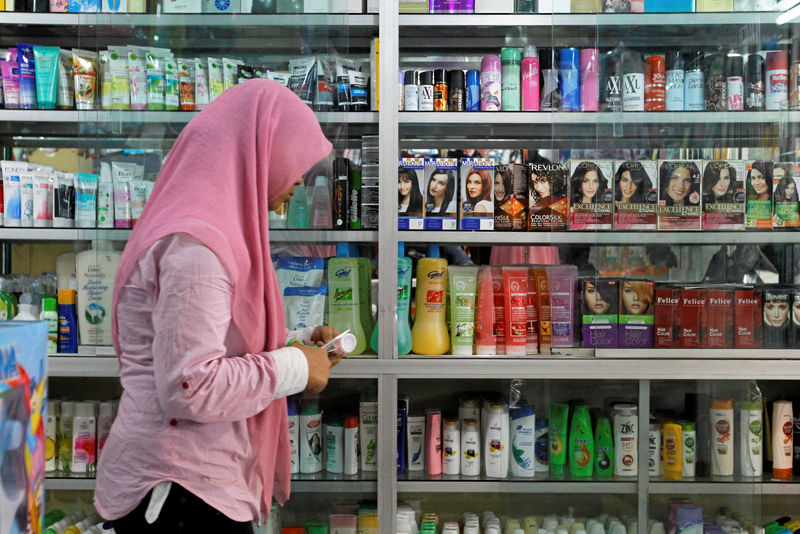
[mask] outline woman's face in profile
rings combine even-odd
[[[620,177],[619,185],[622,197],[622,199],[627,201],[636,193],[637,187],[631,176],[630,170],[625,170]]]
[[[284,203],[289,202],[294,193],[295,186],[299,186],[303,183],[303,179],[304,178],[300,177],[286,189],[286,190],[276,197],[268,201],[268,208],[270,211],[274,211],[280,208]]]
[[[502,177],[503,176],[499,174],[495,174],[494,187],[495,196],[498,200],[502,200],[506,194]]]
[[[782,327],[786,322],[788,318],[789,304],[784,302],[775,302],[767,301],[764,306],[764,317],[766,322],[773,327]]]
[[[668,196],[676,203],[682,203],[691,189],[691,176],[689,170],[684,167],[676,167],[672,172],[670,176],[667,192]]]
[[[725,168],[720,171],[720,176],[718,181],[712,188],[715,197],[722,197],[727,193],[730,186],[730,169]]]
[[[796,324],[800,325],[800,300],[797,299],[796,298],[792,307],[793,315],[793,319]]]
[[[791,181],[786,185],[785,192],[787,200],[797,200],[797,188],[795,182]]]

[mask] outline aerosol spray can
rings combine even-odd
[[[502,75],[502,111],[519,111],[521,108],[521,93],[520,89],[521,79],[521,69],[522,53],[516,48],[504,48],[501,53]]]
[[[468,70],[466,74],[466,111],[480,111],[480,73],[476,70]]]
[[[434,111],[448,111],[448,96],[447,73],[446,69],[436,69],[434,72]]]
[[[767,111],[776,110],[787,109],[788,105],[788,88],[789,84],[788,59],[788,52],[784,50],[767,52],[766,67],[766,83],[765,87],[766,91],[765,107]]]
[[[683,56],[680,51],[670,51],[665,54],[666,74],[665,109],[668,111],[684,111],[684,65]]]
[[[448,76],[449,103],[448,107],[449,111],[464,111],[465,107],[465,95],[466,91],[464,71],[459,69],[449,71]]]
[[[727,80],[727,87],[728,109],[731,111],[742,111],[744,108],[744,72],[743,57],[738,55],[727,57],[727,66],[726,70]]]
[[[727,109],[727,82],[724,70],[724,55],[715,53],[705,57],[705,83],[706,87],[705,96],[705,109],[711,111],[723,111]]]
[[[576,48],[564,48],[559,51],[559,84],[561,92],[561,104],[560,109],[563,111],[580,111],[580,72],[579,68],[580,60],[580,51]]]
[[[521,82],[522,104],[522,110],[527,111],[538,111],[540,103],[540,67],[537,48],[534,46],[528,46],[525,50],[521,66]]]
[[[613,112],[617,112],[622,111],[622,83],[621,60],[620,56],[615,49],[604,54],[601,61],[600,111]]]
[[[684,102],[685,110],[690,111],[701,111],[705,109],[705,87],[703,69],[703,52],[699,51],[690,53],[686,62],[685,81],[684,86],[685,90],[684,95]]]
[[[558,70],[554,68],[556,64],[554,60],[555,49],[549,48],[544,48],[540,50],[541,82],[541,102],[540,107],[541,111],[558,111],[560,104],[560,95],[558,85],[559,79]]]
[[[626,50],[621,54],[622,60],[623,111],[642,111],[645,109],[644,104],[644,93],[645,75],[644,64],[641,54],[632,50]]]
[[[499,57],[495,55],[490,55],[483,58],[481,64],[481,72],[480,76],[481,84],[481,103],[480,107],[481,111],[500,111],[502,108],[502,88],[501,61]]]
[[[646,70],[645,87],[645,111],[661,111],[665,110],[666,87],[666,74],[664,57],[659,55],[650,55],[645,61]]]
[[[419,111],[434,111],[434,79],[432,71],[424,71],[419,73]]]
[[[405,111],[419,111],[419,73],[414,70],[407,70],[404,75],[404,107]]]
[[[599,80],[600,76],[599,59],[599,50],[595,48],[588,48],[580,50],[580,89],[581,111],[598,111],[599,105]]]
[[[789,86],[789,108],[795,110],[800,109],[800,36],[794,36],[792,39],[792,47]]]
[[[760,111],[765,109],[765,102],[764,59],[761,55],[757,54],[750,54],[747,58],[747,63],[745,85],[745,106],[748,111]]]

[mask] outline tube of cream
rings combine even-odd
[[[227,58],[223,58],[223,86],[225,91],[238,83],[238,67],[242,64],[242,60]]]
[[[20,173],[20,190],[21,212],[21,227],[34,227],[34,201],[33,197],[34,173],[28,170]]]
[[[442,438],[441,434],[442,422],[442,415],[440,410],[428,410],[427,413],[425,439],[425,465],[427,475],[440,475],[442,472]]]
[[[169,52],[167,49],[153,48],[148,48],[146,52],[147,99],[147,110],[165,110],[165,91],[166,87],[165,72],[165,61],[166,57]]]
[[[22,109],[37,109],[36,76],[35,65],[34,48],[31,44],[17,43],[17,56],[19,71],[20,105]]]
[[[505,346],[506,331],[505,318],[506,313],[505,306],[505,300],[503,284],[503,274],[501,268],[495,267],[492,271],[494,310],[494,333],[497,346],[497,355],[506,355]]]
[[[155,185],[154,182],[150,181],[145,181],[146,187],[146,192],[145,205],[149,202],[150,196],[151,196]]]
[[[112,90],[112,109],[119,110],[127,110],[131,109],[130,91],[130,82],[128,68],[128,49],[124,46],[111,46],[109,49],[109,56]]]
[[[178,58],[179,88],[180,86],[180,110],[196,110],[195,97],[195,77],[194,62],[189,59]]]
[[[130,182],[134,177],[135,169],[135,164],[119,162],[112,162],[112,176],[114,184],[114,202],[115,228],[132,228],[131,213]]]
[[[504,317],[505,325],[505,354],[512,356],[522,356],[526,355],[527,335],[528,273],[528,267],[505,266],[502,268],[505,310]]]
[[[147,82],[146,53],[144,48],[136,46],[127,46],[129,82],[131,109],[136,110],[145,110],[147,107]]]
[[[147,184],[144,180],[131,180],[130,185],[131,212],[132,226],[135,226],[143,211],[146,202]]]
[[[18,109],[20,105],[19,72],[19,68],[17,60],[17,48],[8,49],[8,59],[0,60],[0,69],[3,81],[3,89],[5,105],[6,109]]]
[[[74,90],[76,106],[77,110],[90,110],[95,109],[96,105],[98,67],[98,53],[79,49],[72,49],[74,82]]]
[[[180,87],[177,63],[173,55],[169,54],[164,60],[165,78],[165,109],[173,111],[180,109]]]
[[[472,355],[475,329],[476,291],[478,267],[454,266],[448,268],[448,290],[450,301],[451,339],[452,355]]]
[[[533,267],[528,266],[528,290],[527,313],[527,336],[526,351],[527,355],[536,355],[539,353],[538,346],[538,329],[537,294],[534,271]]]
[[[56,104],[59,109],[66,109],[71,110],[74,106],[73,59],[71,50],[65,50],[61,49],[59,53],[58,79],[57,84],[57,99]]]
[[[475,330],[476,332],[476,352],[480,355],[493,355],[497,354],[496,340],[494,333],[494,297],[492,275],[492,269],[488,267],[479,268],[478,277],[477,298]]]
[[[72,228],[75,224],[75,179],[74,174],[70,173],[56,172],[56,175],[53,192],[53,226],[60,228]]]
[[[351,104],[349,110],[352,111],[369,111],[369,90],[368,79],[366,75],[360,71],[353,70],[349,70],[348,73],[350,81],[350,90]]]
[[[57,87],[60,47],[40,46],[33,46],[34,50],[37,98],[39,109],[55,109],[57,94]]]
[[[52,227],[52,218],[53,214],[52,207],[52,192],[54,179],[51,173],[52,169],[45,167],[40,167],[34,172],[33,181],[33,208],[34,226],[41,228]]]
[[[96,228],[97,204],[97,194],[98,176],[94,174],[82,173],[76,173],[76,226],[79,228]]]
[[[356,70],[355,62],[346,58],[337,57],[335,67],[336,99],[336,103],[338,111],[345,111],[349,110],[351,103],[351,95],[349,71]]]
[[[317,80],[316,71],[316,56],[307,57],[292,59],[289,62],[289,69],[291,77],[289,87],[303,102],[310,106],[313,104]]]
[[[199,58],[195,58],[195,102],[197,110],[202,110],[209,102],[209,97],[208,76],[206,62]]]
[[[103,110],[113,109],[113,82],[110,63],[110,54],[109,50],[101,50],[99,53],[100,92],[100,105]]]
[[[1,161],[0,165],[2,168],[4,200],[4,226],[9,227],[17,227],[21,226],[21,184],[20,175],[27,170],[27,164],[23,162],[11,161]]]
[[[111,165],[106,162],[100,162],[100,173],[97,190],[97,216],[98,228],[114,228],[114,209],[113,196],[114,192]]]
[[[223,63],[219,58],[207,57],[208,68],[209,100],[212,101],[222,94],[225,88],[224,84]]]

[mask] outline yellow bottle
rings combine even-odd
[[[427,257],[419,260],[417,270],[416,303],[415,321],[411,331],[412,337],[412,351],[417,354],[434,355],[443,355],[450,349],[450,341],[445,319],[446,305],[447,270],[447,261],[439,256],[439,245],[430,244]]]
[[[682,450],[683,445],[681,425],[673,423],[664,423],[662,427],[662,455],[663,461],[662,465],[664,478],[668,480],[682,480],[683,467]]]

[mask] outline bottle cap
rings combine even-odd
[[[667,71],[672,70],[684,70],[684,62],[682,52],[675,50],[665,52],[665,62]]]
[[[295,416],[299,415],[299,408],[298,403],[296,399],[289,399],[287,403],[287,407],[288,415],[291,416]]]
[[[398,242],[398,257],[404,257],[405,255],[405,247],[404,242]]]
[[[344,419],[344,428],[358,428],[359,424],[359,417],[356,415],[346,415]]]
[[[398,74],[398,81],[401,86],[405,84],[405,75],[404,71],[399,71]]]
[[[752,79],[759,78],[759,79],[763,78],[764,70],[764,59],[759,53],[756,53],[748,55],[747,60],[747,73],[748,77]]]
[[[548,423],[547,419],[536,418],[535,422],[535,426],[536,430],[540,430],[547,429],[548,427]]]
[[[496,72],[500,71],[501,67],[501,61],[499,57],[495,55],[488,55],[483,58],[481,62],[481,72]]]
[[[468,70],[466,74],[466,82],[468,86],[474,86],[480,84],[479,79],[480,73],[476,70]]]
[[[723,55],[718,53],[713,53],[706,56],[704,62],[707,77],[716,76],[723,76],[724,72],[724,64]]]
[[[67,305],[74,305],[76,301],[76,290],[70,289],[63,289],[59,290],[58,299],[58,304]]]
[[[689,431],[695,431],[696,427],[694,422],[690,422],[686,421],[681,423],[681,427],[682,426],[684,432]]]
[[[308,397],[302,399],[301,408],[301,415],[315,415],[320,414],[319,401],[319,397]]]
[[[419,85],[426,86],[432,86],[434,78],[433,77],[433,71],[423,71],[419,73]]]
[[[75,417],[95,417],[95,407],[94,403],[88,402],[79,402],[75,404]]]
[[[663,56],[655,54],[648,57],[645,61],[646,68],[648,73],[665,73],[665,60]]]
[[[305,521],[305,530],[306,534],[328,534],[328,526],[327,522],[317,521]]]
[[[42,310],[48,312],[53,311],[53,312],[57,310],[57,300],[54,298],[44,298],[42,304]]]
[[[429,258],[440,258],[440,248],[439,244],[434,243],[430,243],[428,246],[427,252],[426,256]]]
[[[540,70],[552,70],[554,63],[553,55],[555,50],[551,48],[542,48],[540,51],[540,57],[539,55],[540,63]]]
[[[338,347],[338,351],[342,354],[348,354],[352,353],[355,349],[357,344],[357,340],[356,336],[348,332],[339,339],[337,343]]]
[[[305,527],[301,526],[293,526],[289,527],[282,527],[281,529],[281,533],[284,534],[305,534]]]
[[[101,402],[98,406],[98,415],[105,417],[113,417],[114,407],[112,402]]]
[[[510,416],[512,420],[515,419],[532,416],[534,415],[534,410],[532,406],[526,405],[521,406],[516,406],[510,409]]]
[[[339,243],[337,244],[336,255],[338,257],[350,257],[349,243]]]
[[[507,65],[521,64],[520,63],[522,59],[522,54],[519,49],[512,47],[508,47],[501,50],[501,63]]]
[[[533,58],[537,58],[538,60],[538,50],[536,46],[532,45],[529,45],[525,47],[523,55],[526,58],[532,57]]]
[[[465,86],[465,78],[463,70],[458,69],[456,70],[450,70],[448,73],[448,84],[451,89],[455,88],[459,88],[463,89]]]
[[[315,177],[315,187],[323,187],[327,188],[328,184],[327,176],[322,175]]]
[[[419,73],[415,70],[409,70],[404,72],[404,85],[419,85]]]
[[[744,64],[743,57],[740,55],[727,56],[726,74],[728,78],[735,77],[742,77],[744,73]]]
[[[711,409],[726,410],[733,410],[733,399],[712,399],[711,405]]]
[[[434,84],[441,84],[446,83],[447,73],[448,72],[444,69],[436,69],[432,72],[434,72]]]
[[[704,53],[701,51],[687,53],[685,60],[686,70],[698,70],[702,69]]]
[[[767,66],[767,71],[782,70],[788,70],[788,52],[784,50],[778,50],[776,51],[768,51],[766,60]]]
[[[559,50],[559,70],[575,70],[579,69],[579,60],[580,54],[578,48],[565,48]]]
[[[339,415],[326,415],[326,420],[325,425],[331,427],[343,427],[343,418]]]

